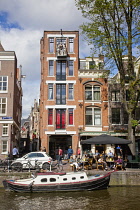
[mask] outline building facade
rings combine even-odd
[[[128,139],[128,115],[125,109],[122,98],[121,91],[120,80],[120,76],[118,72],[115,76],[110,79],[108,87],[109,103],[109,130],[110,134],[114,136],[118,136],[123,138]],[[134,144],[135,150],[135,156],[138,157],[140,153],[140,100],[139,98],[137,106],[134,113],[134,119],[138,121],[138,125],[135,128],[135,146]],[[129,104],[129,100],[131,100],[131,96],[129,95],[128,88],[129,80],[129,76],[127,72],[127,65],[128,57],[126,56],[124,56],[124,66],[126,66],[126,75],[125,73],[126,81],[125,85],[126,89],[126,92],[125,97],[126,95],[126,100]],[[136,58],[137,57],[133,57],[134,65],[134,67],[136,75],[139,75],[140,61],[140,57]],[[131,149],[131,145],[129,150],[128,146],[127,149],[126,153],[130,156],[130,161],[132,158]],[[124,145],[123,151],[124,150],[126,149]]]
[[[39,108],[39,104],[35,98],[34,102],[34,106],[31,108],[30,117],[29,115],[30,135],[29,133],[30,137],[30,151],[38,151],[40,149],[39,132],[40,115]]]
[[[21,67],[17,69],[17,59],[14,51],[5,51],[3,47],[0,42],[0,158],[5,158],[5,157],[8,153],[12,153],[12,150],[15,145],[19,148],[20,134],[20,125],[21,121],[22,105],[22,98],[21,77]]]
[[[80,140],[84,139],[104,133],[108,132],[108,83],[106,78],[108,75],[109,71],[104,70],[104,59],[101,55],[97,58],[89,58],[79,59],[79,31],[60,31],[45,31],[40,43],[41,47],[40,60],[41,58],[41,74],[40,97],[40,132],[41,146],[46,147],[47,152],[52,156],[55,156],[56,149],[60,146],[65,154],[65,152],[71,145],[75,154],[77,154],[77,149],[80,145]],[[95,147],[91,149],[95,149]]]

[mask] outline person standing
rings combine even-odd
[[[16,159],[19,153],[17,148],[16,147],[15,145],[12,151],[13,159]]]
[[[81,153],[80,147],[78,147],[77,154],[78,155],[82,154]]]
[[[67,153],[68,153],[68,159],[70,159],[70,158],[73,154],[73,149],[71,147],[70,145]]]
[[[63,150],[62,151],[61,147],[59,147],[58,152],[58,164],[62,164],[62,162]]]

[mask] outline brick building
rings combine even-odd
[[[22,104],[22,98],[21,77],[21,67],[17,69],[17,59],[14,51],[5,51],[3,47],[0,42],[0,158],[5,158],[5,156],[9,153],[7,152],[12,153],[12,150],[15,145],[18,147],[19,146],[20,134],[20,124],[21,120]]]
[[[45,31],[40,43],[41,45],[41,52],[40,56],[41,60],[41,74],[40,97],[40,132],[41,146],[45,146],[50,155],[55,156],[55,150],[60,146],[65,152],[71,144],[75,154],[77,153],[77,149],[80,144],[80,139],[84,139],[104,133],[108,131],[108,85],[106,77],[107,78],[109,71],[103,69],[104,63],[103,56],[99,56],[98,58],[89,58],[79,59],[79,31],[64,31]],[[91,149],[95,149],[95,147]]]

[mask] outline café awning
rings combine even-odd
[[[122,144],[129,144],[133,143],[129,140],[121,138],[108,135],[104,134],[101,135],[87,139],[88,140],[81,140],[81,142],[79,143],[84,144],[119,144],[117,145]]]

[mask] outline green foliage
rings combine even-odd
[[[133,128],[134,127],[138,126],[139,122],[136,120],[131,120],[131,124]]]
[[[133,114],[138,103],[138,99],[140,96],[140,81],[139,77],[140,73],[140,66],[139,71],[136,75],[135,73],[133,52],[140,43],[140,0],[75,0],[77,8],[81,11],[83,15],[87,20],[87,22],[82,24],[80,27],[88,42],[93,45],[96,50],[94,51],[98,51],[101,46],[102,48],[102,52],[108,59],[112,59],[116,65],[119,72],[122,98],[122,102],[124,105],[125,109],[128,114],[130,119],[132,118],[131,123],[129,120],[128,138],[131,137],[132,127],[137,126],[137,122],[134,118],[134,114]],[[126,88],[129,92],[130,100],[126,102]],[[126,87],[126,75],[129,79]],[[127,59],[127,65],[124,65],[124,60]]]

